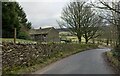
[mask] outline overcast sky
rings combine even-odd
[[[47,27],[52,26],[56,28],[57,26],[57,28],[59,27],[56,21],[57,20],[61,19],[60,18],[60,17],[62,10],[66,5],[68,3],[71,1],[74,1],[72,0],[16,0],[23,8],[23,9],[25,12],[27,16],[27,19],[32,23],[32,27],[36,28],[43,27]],[[88,1],[93,1],[93,2],[97,0],[90,0]],[[85,0],[87,1],[89,0]]]
[[[32,0],[27,1],[23,0],[25,1],[21,0],[18,0],[19,4],[23,7],[23,9],[25,12],[27,16],[27,19],[32,23],[32,27],[36,28],[43,27],[48,27],[52,26],[56,28],[56,27],[58,28],[59,26],[56,21],[57,20],[61,19],[60,18],[61,12],[63,7],[65,7],[65,5],[69,2],[71,1],[69,0],[63,0],[65,1],[59,0],[42,0],[36,1],[36,2]]]

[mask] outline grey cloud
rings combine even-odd
[[[57,20],[61,17],[59,17],[61,13],[63,6],[64,8],[67,2],[19,2],[20,4],[23,8],[23,9],[25,12],[29,21],[32,22],[32,26],[35,28],[43,27],[48,26],[59,27],[56,21]]]

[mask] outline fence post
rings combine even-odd
[[[14,44],[16,44],[16,28],[14,28]]]

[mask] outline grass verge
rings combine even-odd
[[[115,73],[120,74],[120,61],[115,57],[114,57],[112,52],[110,50],[109,52],[105,52],[105,56],[107,60],[107,62],[108,62],[111,67],[112,65],[113,70],[114,68]]]

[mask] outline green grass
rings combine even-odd
[[[76,36],[60,36],[60,38],[68,40],[72,40],[72,42],[76,41],[79,42],[78,37]],[[83,37],[81,38],[82,40],[80,41],[85,42],[85,40]]]
[[[26,43],[24,44],[31,43],[37,43],[35,41],[29,40],[20,39],[16,39],[16,43]],[[14,42],[14,39],[12,38],[0,38],[0,42]]]
[[[105,53],[110,64],[115,70],[116,72],[120,73],[120,61],[114,56],[112,51],[107,52]]]

